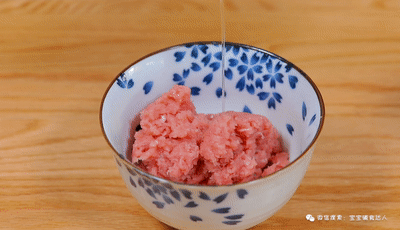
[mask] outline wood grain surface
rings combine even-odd
[[[110,148],[102,135],[99,120],[99,112],[102,96],[110,82],[127,66],[144,55],[172,45],[193,41],[221,40],[219,0],[119,0],[115,1],[97,0],[0,0],[0,229],[172,229],[150,216],[129,193],[118,172]],[[400,229],[400,0],[307,0],[303,1],[289,0],[225,0],[226,41],[248,44],[274,52],[293,62],[307,73],[321,90],[326,106],[326,120],[309,168],[304,179],[292,199],[275,215],[253,229]],[[319,215],[343,215],[343,220],[316,220],[312,222],[306,220],[306,214]],[[380,215],[384,220],[350,220],[353,215]]]

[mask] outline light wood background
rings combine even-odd
[[[112,157],[111,149],[102,135],[99,122],[99,112],[102,96],[108,85],[122,69],[146,54],[176,44],[193,41],[221,40],[219,0],[120,0],[116,1],[96,0],[0,0],[0,229],[172,229],[153,218],[141,208],[125,187]],[[400,229],[400,0],[303,0],[225,0],[227,40],[256,46],[276,53],[291,61],[308,73],[320,89],[326,104],[326,121],[307,174],[292,199],[276,215],[252,229]],[[316,221],[312,223],[305,219],[306,214],[319,215],[342,215],[344,220]],[[350,221],[350,215],[380,215],[387,218],[381,221]]]

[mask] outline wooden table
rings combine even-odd
[[[109,147],[102,134],[99,122],[99,110],[102,97],[108,85],[122,69],[146,54],[176,44],[193,41],[221,40],[219,0],[121,0],[117,1],[95,0],[74,1],[70,0],[1,0],[0,7],[0,229],[171,229],[145,212],[126,188],[118,172]],[[299,66],[312,78],[320,89],[326,103],[326,121],[307,174],[292,199],[276,215],[252,229],[400,229],[400,4],[399,0],[344,1],[316,0],[299,1],[225,0],[225,16],[228,41],[249,44],[277,53]],[[306,214],[314,215],[315,222],[306,221]],[[362,220],[365,214],[369,220]]]

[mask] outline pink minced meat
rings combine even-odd
[[[280,135],[265,116],[246,113],[229,111],[218,114],[197,114],[194,106],[190,99],[190,88],[176,85],[170,90],[141,112],[141,130],[135,133],[135,139],[132,152],[132,162],[137,164],[144,170],[153,175],[177,182],[190,184],[213,185],[227,185],[250,181],[270,174],[286,166],[289,162],[289,156],[282,148]]]

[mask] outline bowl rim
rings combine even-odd
[[[127,167],[133,168],[137,173],[150,179],[163,183],[175,184],[175,185],[200,188],[231,187],[248,185],[254,183],[282,174],[289,170],[293,165],[306,155],[306,154],[315,144],[322,130],[325,118],[325,106],[323,98],[317,86],[307,74],[291,62],[280,56],[272,52],[250,45],[239,43],[226,41],[224,46],[235,46],[242,47],[271,55],[280,60],[291,65],[295,69],[309,82],[317,96],[320,107],[320,122],[316,134],[310,143],[297,158],[281,169],[273,173],[266,176],[255,179],[255,180],[227,185],[208,185],[188,184],[174,181],[156,176],[146,172],[132,163],[121,157],[121,156],[112,145],[105,132],[102,113],[104,106],[104,102],[111,88],[120,75],[136,64],[147,58],[166,51],[191,45],[221,45],[222,41],[194,41],[170,46],[150,53],[136,60],[121,71],[111,82],[104,93],[101,101],[99,117],[102,133],[108,144],[112,148],[114,156],[120,160]]]

